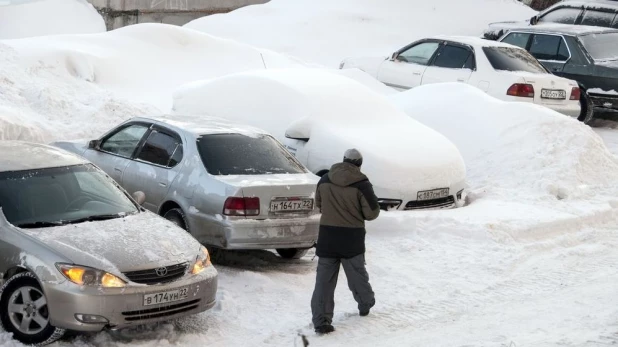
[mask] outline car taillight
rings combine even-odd
[[[530,84],[524,84],[516,83],[511,86],[507,91],[507,95],[511,96],[522,97],[534,97],[534,87]]]
[[[579,100],[581,95],[580,96],[581,92],[579,87],[573,87],[570,96],[570,100]]]
[[[224,203],[223,214],[229,216],[256,216],[260,214],[260,203],[259,198],[255,197],[228,197]]]

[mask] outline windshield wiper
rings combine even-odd
[[[70,220],[63,221],[62,224],[74,224],[86,222],[91,221],[99,221],[125,217],[127,214],[122,213],[124,214],[116,213],[118,214],[106,214],[89,216],[87,217]]]
[[[36,222],[24,223],[16,225],[19,228],[42,228],[49,227],[60,226],[64,224],[63,222],[54,222],[42,221],[38,221]]]

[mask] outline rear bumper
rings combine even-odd
[[[579,104],[580,103],[569,103],[571,104],[563,105],[542,105],[544,106],[562,114],[572,117],[579,117],[581,112],[581,108]]]
[[[220,220],[202,219],[197,223],[197,228],[190,230],[196,239],[204,244],[211,245],[225,249],[266,249],[289,248],[311,248],[317,240],[319,229],[320,214],[305,217],[284,219],[266,219],[262,220],[250,219],[239,219],[235,220],[227,219]]]
[[[165,321],[202,312],[209,309],[215,305],[217,286],[217,271],[211,266],[200,274],[162,285],[133,285],[123,288],[103,288],[79,286],[68,281],[60,283],[43,283],[43,289],[48,302],[51,324],[55,327],[84,332],[96,332],[106,328],[119,329],[139,325]],[[159,305],[143,306],[144,294],[160,293],[174,290],[188,287],[188,297],[183,300]],[[77,314],[97,315],[105,318],[108,322],[96,323],[84,323],[75,318]]]

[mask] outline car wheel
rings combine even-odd
[[[179,208],[175,208],[166,212],[163,216],[166,219],[172,222],[181,228],[189,232],[188,228],[188,224],[186,221],[186,217],[183,211]]]
[[[308,249],[287,248],[289,249],[276,249],[277,253],[283,258],[288,259],[299,259],[303,257],[308,251],[310,249]]]
[[[577,119],[585,124],[589,124],[590,122],[593,118],[594,114],[594,110],[592,102],[590,98],[585,91],[582,91],[580,98],[581,110],[580,116]]]
[[[66,330],[57,328],[51,325],[50,320],[50,316],[46,298],[35,276],[28,272],[23,272],[10,278],[0,290],[0,322],[4,330],[13,334],[15,339],[27,345],[43,345],[51,343],[61,338],[64,334]]]

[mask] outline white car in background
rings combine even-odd
[[[542,105],[568,116],[578,117],[581,111],[580,102],[580,92],[577,82],[551,74],[546,68],[524,49],[511,45],[473,37],[445,36],[423,39],[412,43],[393,53],[388,57],[362,58],[350,58],[341,62],[340,69],[357,68],[368,73],[387,85],[400,90],[405,90],[426,84],[444,82],[458,82],[470,84],[501,100],[527,102]]]
[[[345,150],[355,147],[364,155],[363,170],[372,182],[383,209],[411,210],[415,209],[452,207],[464,201],[465,169],[464,162],[457,148],[442,135],[407,116],[384,97],[365,86],[347,77],[320,69],[268,70],[235,74],[211,80],[195,82],[182,87],[174,94],[174,111],[183,114],[206,114],[245,123],[265,129],[276,137],[311,171],[319,175],[325,175],[333,164],[342,161]]]

